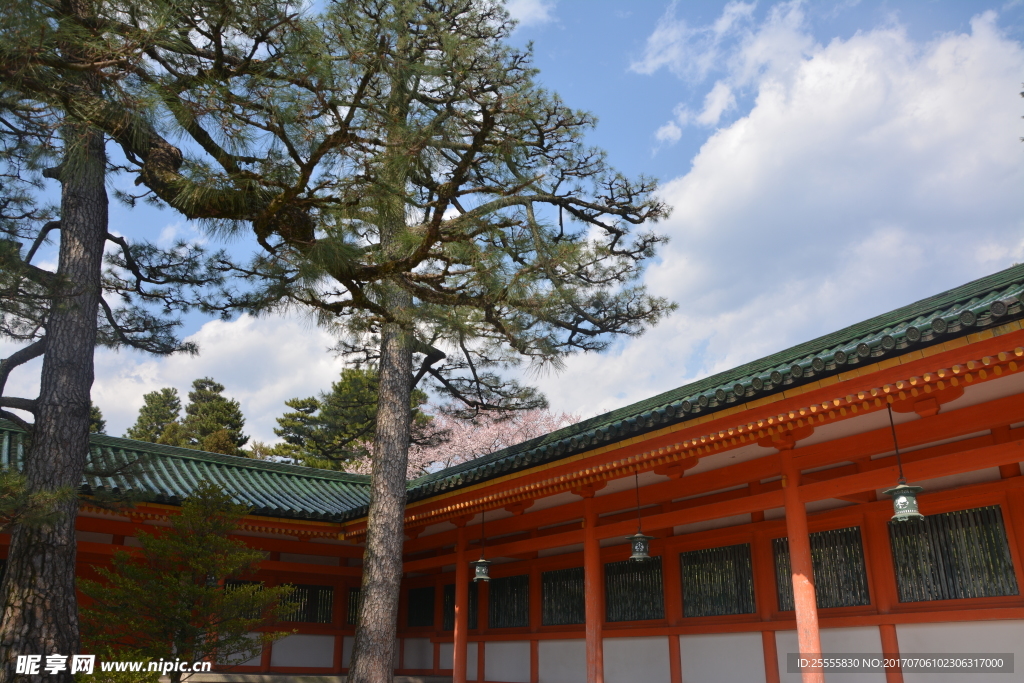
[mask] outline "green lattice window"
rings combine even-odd
[[[349,625],[357,625],[358,619],[359,602],[361,594],[361,589],[357,587],[349,588],[348,593],[347,615],[346,622]]]
[[[809,534],[816,599],[818,608],[828,608],[866,605],[870,604],[860,527],[850,527]],[[773,539],[778,604],[780,611],[794,610],[793,584],[788,538]]]
[[[333,591],[333,586],[305,585],[295,585],[292,593],[287,599],[283,601],[282,620],[294,622],[330,624],[332,619]]]
[[[541,576],[542,594],[542,625],[585,624],[584,567],[572,568],[543,572]]]
[[[926,516],[922,522],[889,523],[889,531],[900,602],[908,602],[1018,595],[1019,591],[1000,507],[992,506]]]
[[[606,621],[611,622],[664,619],[664,604],[661,557],[655,557],[644,561],[625,560],[621,562],[609,563],[604,566],[605,578]]]
[[[444,586],[442,610],[443,610],[443,630],[450,631],[454,631],[455,617],[455,584],[448,584]],[[469,602],[468,629],[478,629],[478,584],[472,581],[469,585]]]
[[[410,588],[408,592],[407,609],[407,626],[411,628],[422,627],[430,627],[434,625],[435,590],[433,586]]]
[[[684,616],[689,617],[715,616],[752,613],[756,611],[755,605],[751,556],[749,543],[729,546],[691,551],[680,554]]]
[[[489,628],[529,627],[529,575],[514,576],[491,579],[489,586],[488,621]]]

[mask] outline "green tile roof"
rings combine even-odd
[[[497,452],[409,481],[409,501],[418,500],[586,451],[597,446],[683,422],[870,363],[926,347],[1024,317],[1024,266],[1016,266],[791,348]],[[369,477],[197,451],[99,435],[91,436],[90,466],[98,472],[85,476],[81,489],[85,494],[101,490],[143,493],[155,502],[178,504],[201,478],[220,483],[236,500],[252,506],[254,514],[287,518],[341,521],[367,515]],[[5,465],[20,461],[20,431],[14,424],[0,420],[0,459]]]
[[[413,480],[409,485],[409,501],[483,481],[544,462],[561,459],[610,442],[680,423],[745,402],[853,369],[859,365],[873,363],[1024,317],[1024,266],[1018,265],[730,370],[697,381],[517,445]]]
[[[251,506],[253,514],[295,519],[330,521],[341,521],[368,503],[369,477],[365,476],[199,451],[100,435],[92,435],[87,470],[80,488],[82,494],[109,492],[137,495],[146,501],[178,505],[203,478],[218,484],[238,502]],[[0,419],[0,462],[5,465],[19,467],[23,458],[22,431],[12,423]]]

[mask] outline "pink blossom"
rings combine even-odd
[[[448,432],[445,443],[434,446],[411,446],[409,454],[408,476],[412,478],[457,464],[539,437],[566,426],[577,423],[582,419],[580,415],[562,412],[558,413],[540,409],[513,413],[503,419],[483,415],[471,421],[455,419],[438,410],[430,426],[432,430]]]

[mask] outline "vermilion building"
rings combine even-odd
[[[410,482],[396,668],[399,674],[493,683],[780,682],[802,679],[788,668],[787,653],[1017,653],[1017,673],[940,674],[904,672],[896,665],[871,673],[803,673],[804,681],[1024,681],[1024,478],[1020,474],[1024,453],[1024,267],[1015,267],[826,336],[514,447]],[[364,477],[95,436],[91,459],[104,467],[143,458],[146,467],[129,476],[88,479],[78,524],[80,569],[107,562],[115,549],[134,545],[138,530],[163,523],[198,480],[209,478],[254,507],[239,535],[270,554],[261,569],[265,582],[297,584],[303,598],[292,616],[299,633],[277,642],[234,672],[324,674],[346,672],[354,630],[367,499]],[[881,493],[899,480],[894,436],[907,481],[920,487],[921,522],[892,523],[893,501]],[[154,500],[120,517],[89,505],[87,495],[100,487],[145,490]],[[652,537],[649,561],[630,561],[628,537],[639,529]],[[3,456],[9,463],[20,458],[20,434],[7,422],[2,427]],[[480,557],[482,540],[492,580],[473,584],[471,562]]]

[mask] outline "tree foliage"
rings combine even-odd
[[[248,436],[242,433],[245,421],[238,401],[223,396],[224,386],[210,378],[206,377],[194,381],[188,396],[189,400],[182,423],[182,429],[188,441],[188,446],[202,450],[231,454],[240,454],[240,449],[248,440]]]
[[[177,390],[167,387],[148,393],[143,396],[144,403],[139,412],[135,424],[125,432],[125,438],[154,443],[163,443],[161,439],[170,425],[178,422],[181,410],[181,403]]]
[[[266,555],[229,536],[248,509],[235,503],[218,487],[203,480],[182,504],[180,513],[172,517],[170,530],[157,534],[139,533],[140,550],[137,555],[122,551],[114,555],[111,569],[97,568],[102,581],[79,580],[80,588],[92,601],[82,608],[83,637],[89,646],[115,652],[128,651],[153,659],[197,661],[210,657],[221,664],[248,660],[258,655],[264,644],[288,634],[283,631],[255,631],[274,622],[291,592],[291,586],[270,588],[254,582],[224,586],[225,580],[249,578]],[[172,683],[181,680],[181,672],[169,673]]]
[[[277,418],[278,427],[274,429],[276,435],[283,438],[284,443],[274,450],[274,454],[294,458],[304,465],[334,469],[348,468],[350,461],[364,460],[369,456],[376,427],[379,386],[378,374],[374,368],[345,368],[330,390],[314,397],[289,399],[284,403],[293,410]],[[427,394],[415,389],[411,394],[411,404],[414,441],[427,445],[436,443],[438,435],[431,425],[431,417],[419,409],[427,402]]]
[[[89,421],[89,432],[91,433],[106,434],[106,422],[99,407],[94,404],[90,404]]]
[[[223,396],[224,387],[210,377],[195,379],[188,395],[189,402],[185,408],[185,416],[181,417],[181,403],[176,389],[164,388],[144,395],[144,403],[134,424],[125,434],[126,438],[232,455],[243,455],[241,447],[247,443],[248,437],[243,432],[245,421],[238,401]]]
[[[223,269],[257,286],[251,293],[227,292],[225,304],[259,312],[286,306],[306,310],[341,337],[340,348],[376,364],[380,375],[361,624],[357,632],[351,679],[359,682],[389,676],[401,559],[401,528],[413,388],[421,379],[460,402],[466,413],[542,407],[543,401],[531,388],[500,373],[519,364],[558,366],[566,353],[603,351],[616,335],[638,335],[672,309],[668,301],[648,294],[638,278],[664,237],[634,228],[661,219],[668,209],[654,197],[654,180],[625,178],[583,140],[596,121],[535,84],[530,53],[504,44],[514,25],[500,4],[486,0],[356,0],[329,4],[319,14],[303,16],[288,5],[266,0],[245,3],[145,0],[122,12],[116,4],[99,8],[96,16],[60,18],[87,31],[102,25],[103,55],[86,68],[108,86],[99,91],[76,84],[60,51],[43,47],[19,62],[0,57],[0,75],[47,104],[90,122],[120,146],[137,180],[170,206],[224,234],[248,234],[260,248],[248,265]]]

